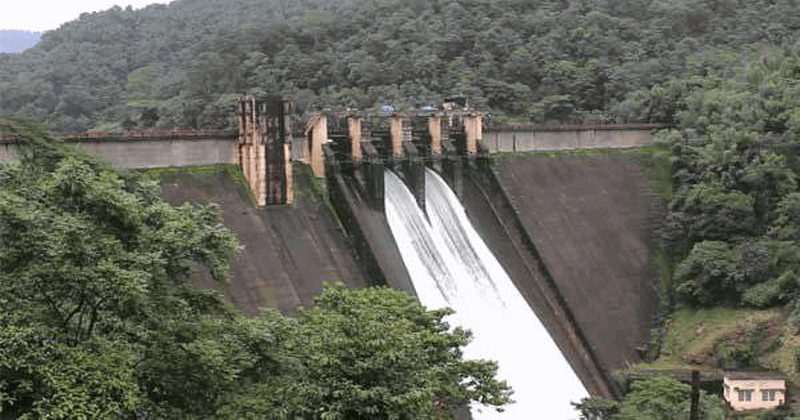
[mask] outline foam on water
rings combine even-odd
[[[426,205],[427,219],[404,183],[389,170],[385,175],[386,216],[392,232],[420,300],[428,308],[451,307],[457,312],[448,322],[471,329],[475,340],[464,350],[467,358],[496,360],[499,364],[499,377],[508,381],[515,391],[513,403],[503,414],[477,404],[471,408],[474,419],[568,419],[578,417],[569,403],[587,396],[585,389],[545,329],[472,225],[453,191],[435,172],[428,170],[426,174]]]

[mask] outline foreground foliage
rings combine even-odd
[[[639,380],[633,383],[630,391],[621,402],[617,402],[594,398],[585,399],[580,403],[575,405],[583,420],[669,420],[689,418],[690,406],[690,395],[691,387],[676,380],[665,376],[655,376],[650,378]],[[721,420],[726,418],[727,408],[720,398],[708,395],[701,390],[699,410],[701,418],[705,420]]]
[[[236,248],[236,238],[220,224],[215,207],[171,206],[164,202],[158,185],[133,174],[120,174],[100,162],[66,147],[36,127],[20,121],[0,120],[0,132],[16,137],[20,144],[21,163],[0,165],[0,417],[20,418],[182,418],[186,417],[257,418],[442,418],[473,401],[499,407],[509,402],[509,387],[494,378],[498,367],[492,362],[462,360],[461,348],[469,342],[470,334],[443,321],[448,311],[426,311],[413,297],[387,289],[348,290],[341,286],[327,287],[313,308],[303,310],[293,319],[272,311],[250,319],[235,310],[215,292],[194,289],[189,282],[191,271],[205,267],[223,281]]]

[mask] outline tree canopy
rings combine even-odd
[[[674,192],[662,230],[663,243],[676,266],[675,277],[677,295],[686,303],[704,306],[719,305],[769,307],[793,301],[800,291],[797,287],[800,270],[800,244],[797,240],[799,166],[793,160],[800,149],[799,122],[794,116],[800,111],[800,103],[794,94],[800,86],[800,46],[756,51],[720,51],[695,66],[695,74],[685,79],[671,79],[663,89],[656,89],[641,97],[643,102],[663,104],[668,96],[675,124],[673,129],[660,133],[660,141],[670,149],[674,171]]]
[[[66,146],[38,127],[19,120],[0,120],[0,132],[17,140],[21,162],[0,164],[0,417],[23,418],[174,418],[197,417],[232,418],[377,418],[394,419],[445,418],[474,401],[499,408],[510,402],[508,385],[496,379],[496,363],[462,358],[462,349],[470,340],[469,332],[447,325],[448,311],[428,311],[410,295],[387,289],[349,290],[339,284],[326,287],[315,305],[290,318],[269,310],[254,318],[245,317],[216,292],[194,288],[189,280],[194,270],[206,269],[223,282],[237,246],[235,236],[221,225],[215,206],[171,206],[162,199],[159,184],[136,173],[119,173],[100,161]]]

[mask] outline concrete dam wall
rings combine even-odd
[[[593,156],[561,156],[550,158],[521,155],[492,164],[486,157],[465,164],[462,175],[448,176],[448,183],[458,187],[467,216],[554,340],[590,394],[611,397],[620,395],[612,373],[640,361],[637,349],[646,343],[658,309],[657,276],[652,265],[652,228],[659,204],[651,192],[648,178],[641,163],[634,156],[609,154]],[[337,173],[334,184],[329,181],[331,196],[348,231],[359,232],[355,248],[365,255],[359,259],[375,269],[375,275],[394,287],[413,292],[407,272],[391,239],[384,215],[376,210],[359,185],[358,178]],[[343,191],[352,197],[348,199],[339,199]]]
[[[238,157],[237,133],[215,130],[187,130],[183,131],[166,131],[119,133],[87,133],[67,135],[66,141],[102,158],[115,167],[130,168],[154,168],[227,164],[236,164]],[[482,147],[491,153],[501,152],[550,151],[628,148],[652,145],[652,132],[662,126],[646,124],[626,124],[621,125],[567,126],[500,126],[483,131]],[[290,140],[293,159],[308,161],[308,146],[300,136]],[[0,162],[16,160],[15,146],[7,139],[0,138]]]
[[[522,157],[499,162],[494,169],[502,195],[506,197],[524,234],[532,247],[523,251],[536,254],[549,280],[565,303],[576,330],[585,342],[599,367],[606,375],[640,361],[637,348],[646,343],[658,309],[657,285],[658,277],[653,266],[653,231],[658,215],[659,201],[651,191],[649,180],[642,165],[634,156],[611,155],[594,156]],[[523,282],[518,287],[527,289],[531,287]]]
[[[610,397],[621,395],[611,373],[639,361],[637,348],[646,343],[657,307],[656,278],[650,265],[650,223],[656,200],[649,195],[649,184],[638,163],[621,155],[619,161],[597,155],[597,161],[570,162],[571,157],[553,159],[554,165],[544,164],[548,159],[519,155],[493,166],[488,156],[492,139],[499,150],[503,141],[510,141],[512,151],[534,151],[633,148],[652,144],[652,133],[658,126],[612,126],[512,127],[494,131],[470,130],[471,114],[444,129],[444,120],[435,115],[427,117],[391,116],[389,132],[364,130],[363,115],[347,116],[347,123],[331,118],[339,130],[329,131],[324,116],[315,120],[319,130],[310,130],[310,145],[324,149],[325,165],[318,174],[327,176],[330,199],[355,242],[362,263],[390,286],[414,292],[417,275],[409,288],[409,273],[390,238],[384,208],[383,169],[389,169],[401,178],[420,208],[426,208],[425,166],[436,170],[461,200],[468,217],[531,308],[535,312],[591,395]],[[426,267],[431,272],[444,272],[435,265],[429,257]],[[406,252],[411,265],[420,259]],[[525,334],[524,329],[514,328],[516,334]],[[322,146],[322,138],[333,140]],[[409,222],[420,233],[420,225]],[[418,244],[425,251],[431,247]]]
[[[194,281],[198,286],[218,290],[240,309],[254,315],[266,308],[276,308],[285,313],[294,313],[300,305],[311,306],[314,298],[321,290],[323,282],[343,282],[351,287],[367,287],[367,281],[359,263],[354,257],[349,244],[342,234],[334,216],[324,204],[324,195],[313,187],[315,181],[308,170],[297,169],[295,179],[298,196],[294,205],[257,208],[253,203],[243,182],[235,180],[227,171],[208,173],[176,172],[162,175],[161,181],[167,201],[176,205],[186,203],[217,203],[220,208],[223,224],[234,232],[243,247],[234,264],[230,280],[225,283],[215,282],[206,271],[195,272]]]
[[[236,164],[237,158],[235,141],[225,138],[201,138],[197,139],[134,140],[110,141],[86,141],[74,142],[76,146],[90,153],[100,156],[114,167],[129,168],[155,168],[210,165],[219,164]]]
[[[204,132],[177,133],[171,136],[169,132],[161,132],[156,135],[132,135],[131,133],[68,137],[65,142],[100,157],[113,166],[123,168],[156,168],[213,165],[218,164],[236,164],[238,155],[236,133],[210,131]],[[10,141],[0,139],[0,162],[16,160],[15,145]]]
[[[537,250],[491,167],[487,162],[471,169],[464,178],[461,201],[472,223],[510,277],[512,281],[547,330],[586,388],[593,395],[611,397],[617,395],[613,381],[591,350],[591,345],[578,327],[570,307],[559,292]]]
[[[493,128],[484,132],[482,144],[490,153],[503,152],[552,151],[630,148],[647,146],[652,144],[652,132],[663,127],[653,124],[621,124],[619,125],[574,125],[552,126],[504,126]]]

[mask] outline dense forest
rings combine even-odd
[[[38,42],[41,37],[41,33],[37,32],[10,30],[0,30],[0,53],[18,53],[34,46]]]
[[[294,100],[300,110],[323,106],[367,108],[388,102],[398,107],[438,103],[445,95],[462,94],[501,121],[671,121],[656,109],[642,109],[635,98],[670,79],[685,77],[721,51],[793,42],[800,27],[800,9],[793,0],[708,0],[704,1],[630,0],[454,1],[346,0],[334,1],[312,0],[179,0],[167,6],[155,5],[139,10],[117,8],[87,15],[45,34],[40,44],[20,55],[0,55],[0,115],[18,114],[46,122],[51,128],[62,131],[148,127],[228,127],[234,95],[250,90],[284,93]]]

